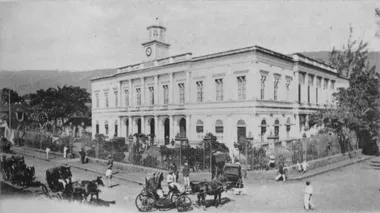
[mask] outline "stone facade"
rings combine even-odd
[[[256,143],[265,143],[269,134],[278,135],[280,140],[288,140],[301,137],[305,131],[308,115],[319,109],[333,107],[332,93],[340,87],[348,87],[348,80],[339,76],[334,68],[328,65],[299,54],[289,56],[256,46],[195,57],[189,53],[163,58],[151,57],[159,53],[150,54],[146,61],[117,69],[113,75],[100,77],[92,79],[92,115],[93,135],[100,132],[111,138],[115,136],[124,137],[138,133],[151,134],[155,135],[155,139],[159,144],[163,144],[165,140],[171,140],[178,134],[185,136],[191,141],[200,141],[207,132],[211,132],[218,137],[219,141],[230,147],[241,137],[247,136],[251,132]],[[146,50],[149,44],[155,45],[156,39],[142,44]],[[156,48],[147,51],[147,55],[152,51],[163,51]]]

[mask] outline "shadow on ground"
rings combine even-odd
[[[229,198],[225,197],[223,198],[221,198],[221,202],[218,207],[219,208],[224,205],[232,201],[235,201]],[[211,199],[206,199],[205,204],[206,208],[213,206],[215,207],[214,203],[214,199],[213,198]],[[198,200],[194,201],[194,206],[198,208],[200,208],[201,207],[198,202]]]

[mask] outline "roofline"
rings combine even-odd
[[[146,42],[142,43],[143,47],[144,46],[148,44],[150,44],[156,42],[159,44],[161,44],[161,45],[169,47],[170,45],[170,44],[157,40],[153,40]]]
[[[318,63],[323,64],[333,69],[336,69],[336,67],[330,64],[328,64],[324,62],[317,60],[313,58],[311,58],[300,53],[295,53],[291,55],[298,55],[308,59],[312,61],[314,61]]]
[[[147,31],[148,30],[151,28],[153,28],[153,27],[162,29],[166,30],[166,28],[162,26],[158,25],[151,25],[147,27]]]

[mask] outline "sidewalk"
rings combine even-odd
[[[305,173],[288,173],[288,180],[297,181],[312,177],[321,174],[341,168],[347,166],[367,160],[372,158],[372,156],[366,156],[360,155],[353,158],[331,164],[311,170],[310,170]],[[61,156],[56,155],[52,155],[49,161],[53,161],[64,164],[66,163],[70,165],[75,168],[96,173],[100,175],[105,175],[106,165],[101,165],[96,163],[92,163],[82,164],[79,159],[65,159]],[[276,171],[274,170],[264,172],[248,172],[248,177],[242,181],[247,185],[268,182],[273,182],[276,175]],[[140,172],[132,172],[134,173],[114,169],[113,173],[114,173],[113,177],[119,179],[139,184],[144,184],[145,180],[146,173]],[[41,159],[46,161],[46,157],[44,153],[37,151],[31,150],[27,148],[19,147],[14,147],[13,150],[18,153],[24,155]],[[192,180],[196,180],[201,181],[206,180],[210,180],[212,174],[208,173],[191,173],[190,178]],[[178,181],[183,184],[183,178],[181,173]]]

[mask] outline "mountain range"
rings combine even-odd
[[[88,92],[91,92],[91,88],[90,79],[94,77],[99,76],[108,75],[116,73],[116,68],[112,68],[108,69],[96,70],[76,72],[68,71],[46,70],[34,70],[12,71],[0,71],[0,88],[10,88],[17,91],[21,95],[33,92],[40,89],[45,89],[50,87],[54,87],[68,85],[79,86],[83,88],[86,88]],[[311,58],[327,62],[329,57],[329,51],[321,51],[319,52],[306,52],[300,53]],[[368,58],[369,62],[371,66],[376,65],[377,71],[380,72],[380,52],[370,52]]]

